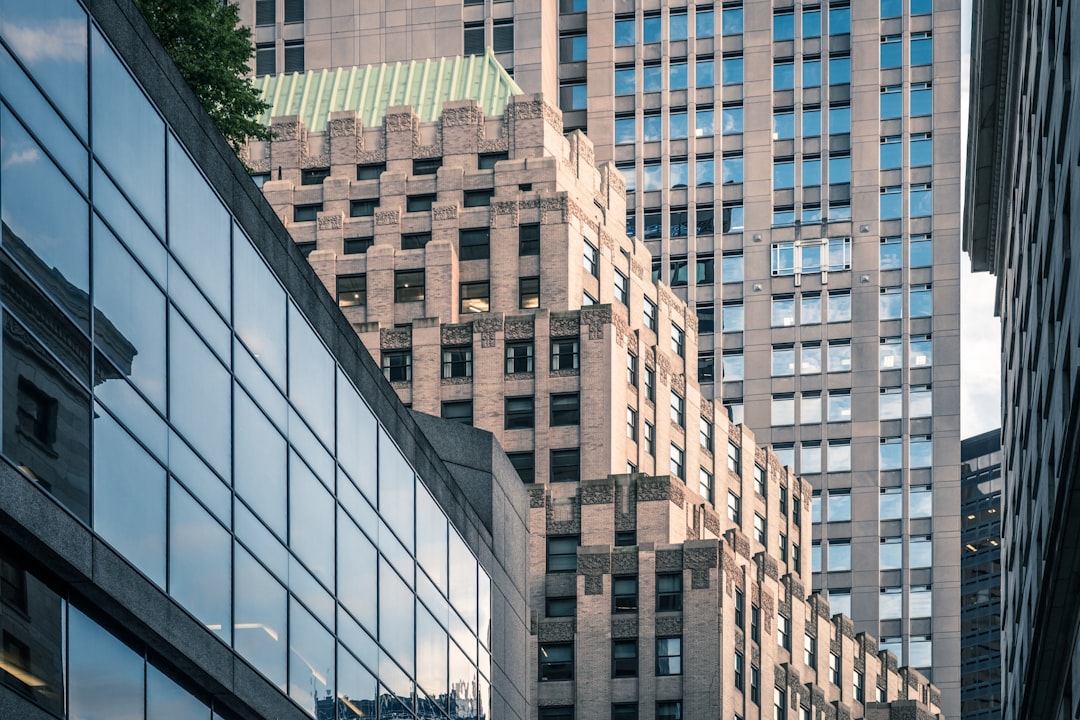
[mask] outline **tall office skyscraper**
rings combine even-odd
[[[1080,342],[1080,277],[1071,266],[1080,253],[1080,234],[1072,223],[1080,209],[1080,127],[1080,95],[1077,70],[1078,3],[1041,1],[1016,5],[996,0],[981,0],[973,6],[971,94],[964,241],[973,269],[996,275],[996,312],[1002,320],[1002,565],[1002,718],[1076,717],[1080,695],[1080,667],[1074,660],[1080,652],[1080,599],[1076,587],[1080,518],[1073,503],[1080,501],[1080,380],[1077,361]]]
[[[1001,720],[1001,529],[1002,451],[1000,430],[992,430],[961,441],[962,471],[963,582],[962,589],[962,688],[961,703],[964,720]]]
[[[699,315],[698,377],[705,395],[716,397],[818,489],[814,558],[817,588],[828,593],[833,608],[850,612],[859,627],[877,634],[905,663],[927,669],[942,690],[946,715],[959,714],[959,44],[959,1],[887,0],[877,3],[644,3],[572,0],[438,1],[408,10],[338,10],[326,0],[297,4],[244,0],[240,13],[254,28],[260,53],[257,74],[492,50],[524,90],[557,95],[567,130],[584,128],[595,145],[596,160],[614,160],[627,178],[627,229],[652,250],[654,278],[665,280]]]

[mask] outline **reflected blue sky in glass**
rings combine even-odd
[[[229,589],[231,574],[231,539],[227,531],[219,524],[174,480],[171,485],[169,510],[170,516],[169,592],[197,618],[228,643],[231,638],[231,596]]]
[[[208,707],[167,677],[153,665],[148,664],[146,677],[147,689],[147,720],[210,720],[210,711]]]
[[[237,547],[234,582],[235,594],[234,647],[265,676],[284,690],[286,686],[286,629],[287,597],[285,589],[272,578],[247,552]]]
[[[18,56],[79,133],[85,138],[87,134],[88,118],[87,18],[80,6],[72,0],[43,3],[29,3],[18,0],[0,0],[0,32]]]
[[[31,274],[61,302],[65,304],[86,330],[87,306],[89,299],[89,232],[87,204],[15,118],[4,107],[0,112],[0,166],[7,177],[17,175],[19,182],[4,182],[0,190],[0,211],[5,229],[3,243]],[[55,212],[56,207],[64,207],[66,212]]]
[[[93,503],[94,529],[138,568],[164,589],[166,579],[165,555],[166,537],[166,471],[105,412],[98,408],[94,424],[94,466]]]
[[[72,607],[69,611],[68,642],[68,715],[71,720],[142,720],[144,716],[144,660],[120,641],[77,610]]]
[[[92,110],[95,120],[94,152],[96,156],[117,180],[156,230],[163,234],[165,222],[165,131],[163,122],[115,54],[96,29],[92,31]]]

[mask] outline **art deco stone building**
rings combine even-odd
[[[993,430],[964,440],[962,444],[963,583],[962,608],[962,710],[965,720],[999,720],[1001,716],[1001,536],[1002,449],[999,430]]]
[[[995,310],[1002,322],[1002,595],[1001,599],[1002,715],[1006,719],[1070,717],[1080,711],[1080,686],[1080,595],[1076,591],[1080,497],[1080,363],[1080,275],[1071,267],[1080,250],[1080,233],[1072,223],[1080,208],[1080,179],[1076,160],[1080,144],[1080,94],[1077,87],[1078,5],[1074,2],[1037,2],[1021,5],[987,0],[973,5],[968,161],[964,243],[974,271],[989,271],[997,277]]]
[[[338,70],[262,79],[276,140],[249,144],[247,157],[270,201],[398,392],[414,409],[461,420],[494,432],[530,487],[530,592],[535,718],[716,717],[870,717],[875,701],[912,700],[909,712],[936,713],[941,695],[915,670],[897,671],[895,655],[878,655],[878,645],[816,596],[809,600],[812,488],[697,389],[695,318],[670,289],[649,276],[650,256],[642,243],[625,234],[624,186],[612,163],[595,165],[592,145],[581,132],[564,137],[560,113],[538,96],[522,95],[491,56]]]
[[[252,25],[260,50],[257,75],[484,52],[489,46],[523,89],[559,101],[565,130],[586,130],[598,161],[614,160],[627,179],[627,227],[653,254],[653,277],[667,282],[700,318],[695,361],[702,397],[719,398],[816,487],[823,508],[816,536],[817,587],[905,658],[928,671],[945,690],[948,716],[959,715],[959,497],[959,0],[724,2],[640,0],[425,0],[401,9],[382,3],[342,3],[325,0],[241,0],[241,18]]]
[[[0,394],[0,718],[25,720],[111,718],[278,720],[385,718],[525,718],[527,707],[527,498],[512,467],[489,433],[433,420],[431,441],[400,402],[131,2],[122,0],[4,3],[0,25],[0,304],[2,308]],[[442,461],[448,451],[469,453],[469,465]]]

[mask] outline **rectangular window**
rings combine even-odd
[[[574,617],[576,613],[577,602],[575,597],[548,597],[545,602],[545,617]]]
[[[412,355],[410,350],[401,350],[397,351],[383,351],[381,358],[381,368],[387,381],[392,382],[411,382],[412,360]]]
[[[274,25],[276,21],[276,4],[275,0],[256,0],[255,6],[256,12],[256,26],[261,26]]]
[[[840,657],[837,654],[830,652],[829,662],[830,674],[830,680],[832,684],[839,686],[841,681]]]
[[[598,262],[598,250],[588,242],[584,241],[584,270],[594,277],[599,277]]]
[[[662,701],[656,703],[656,720],[681,720],[682,716],[681,711],[681,701],[676,700],[672,701]]]
[[[539,681],[548,681],[572,680],[574,676],[574,656],[572,643],[541,643],[539,649]]]
[[[436,195],[432,194],[407,196],[406,201],[406,212],[429,212],[432,208],[433,203],[436,201]]]
[[[685,481],[685,451],[672,443],[670,450],[670,473],[681,480]]]
[[[494,169],[496,163],[509,158],[508,152],[497,152],[493,153],[482,153],[477,156],[479,170]]]
[[[638,415],[637,410],[631,407],[627,407],[626,420],[626,425],[627,437],[633,441],[637,441]]]
[[[514,51],[514,30],[513,19],[494,20],[492,24],[492,49],[497,53]]]
[[[551,394],[550,399],[550,426],[558,426],[577,425],[580,420],[579,393],[565,393],[563,394]]]
[[[737,690],[743,691],[744,687],[745,662],[745,658],[742,652],[736,650],[734,657],[734,685]]]
[[[506,397],[505,402],[504,425],[506,430],[534,428],[534,400],[532,396],[524,396],[522,397]]]
[[[755,704],[760,704],[760,668],[754,665],[751,665],[750,676],[750,699]]]
[[[284,63],[283,72],[287,74],[292,73],[304,72],[304,42],[301,38],[300,40],[287,40],[284,44]]]
[[[638,673],[638,646],[636,638],[631,640],[612,640],[612,678],[631,677],[636,677]]]
[[[790,651],[791,647],[791,620],[782,614],[778,614],[777,619],[777,644],[782,648]]]
[[[471,313],[488,312],[490,308],[490,291],[488,282],[476,282],[472,283],[460,283],[460,314]]]
[[[442,379],[472,377],[472,346],[462,346],[460,347],[444,347],[442,351]]]
[[[374,245],[374,238],[370,237],[357,237],[353,238],[345,238],[343,242],[343,253],[347,255],[350,254],[363,254]]]
[[[431,232],[421,232],[419,233],[406,233],[401,235],[401,246],[402,250],[412,250],[424,248],[431,240]]]
[[[442,157],[430,158],[414,159],[412,165],[412,175],[430,175],[437,174],[438,169],[442,167]]]
[[[529,373],[533,372],[533,343],[530,341],[522,342],[508,342],[506,345],[506,374]]]
[[[381,175],[386,169],[385,163],[372,163],[368,164],[358,164],[356,167],[356,180],[376,180],[380,179]]]
[[[681,675],[682,643],[682,637],[656,638],[656,675],[661,676]]]
[[[625,305],[629,304],[629,278],[617,269],[614,272],[614,282],[615,296],[617,300]]]
[[[326,178],[330,175],[330,167],[321,167],[323,168],[301,169],[301,185],[321,185]]]
[[[463,401],[450,401],[442,403],[441,414],[442,419],[450,420],[464,424],[471,425],[473,422],[473,404],[471,400],[465,400]]]
[[[657,612],[682,611],[682,577],[681,573],[657,574],[657,600],[656,608]]]
[[[759,514],[755,513],[754,522],[754,539],[763,546],[767,546],[767,528],[765,519]]]
[[[817,643],[817,638],[805,633],[804,638],[804,664],[810,668],[816,669]]]
[[[653,424],[646,420],[643,425],[643,440],[646,452],[651,456],[655,456],[655,428]]]
[[[475,190],[465,190],[463,194],[463,207],[467,208],[472,207],[478,207],[489,206],[494,193],[494,189],[479,189]]]
[[[528,224],[519,226],[519,256],[536,256],[540,255],[540,225],[536,224]]]
[[[730,520],[737,525],[741,525],[741,498],[733,492],[729,490],[728,493],[727,512],[729,520]]]
[[[580,448],[568,448],[566,449],[551,449],[550,454],[550,474],[552,482],[576,482],[580,480]]]
[[[638,705],[635,703],[613,703],[611,707],[611,720],[639,720]]]
[[[573,338],[552,338],[551,343],[551,370],[555,371],[564,370],[575,370],[579,369],[579,339],[575,337]]]
[[[337,299],[339,307],[365,306],[367,297],[366,275],[340,275],[336,277],[337,289]]]
[[[540,277],[528,277],[519,279],[519,307],[523,309],[534,309],[540,306]]]
[[[580,542],[580,536],[564,536],[562,537],[548,537],[547,542],[547,573],[577,572],[577,549]]]
[[[741,451],[740,447],[729,441],[728,443],[727,458],[727,466],[729,471],[737,475],[741,475]]]
[[[627,383],[633,387],[637,387],[638,381],[638,357],[632,353],[627,353]]]
[[[397,270],[395,274],[395,302],[412,302],[425,300],[425,270]]]
[[[648,298],[644,298],[643,309],[643,320],[646,327],[655,332],[657,329],[657,305]]]
[[[485,228],[460,229],[459,236],[459,256],[461,260],[488,259],[490,254],[490,228]]]
[[[638,576],[612,576],[612,613],[636,613],[638,609]]]
[[[685,399],[674,392],[670,393],[670,415],[671,421],[680,427],[685,427]]]
[[[645,365],[644,383],[647,400],[655,402],[655,369]]]
[[[284,0],[284,23],[304,22],[304,0]]]
[[[294,222],[307,222],[316,220],[318,213],[323,211],[323,206],[321,202],[316,204],[294,205]]]
[[[535,482],[535,460],[534,453],[530,451],[524,452],[515,452],[507,453],[508,458],[524,483],[531,483]]]

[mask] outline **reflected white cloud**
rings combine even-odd
[[[24,61],[31,63],[48,60],[62,62],[68,61],[85,62],[87,52],[86,43],[86,26],[84,20],[58,19],[53,21],[47,26],[23,26],[13,23],[0,21],[0,32]]]

